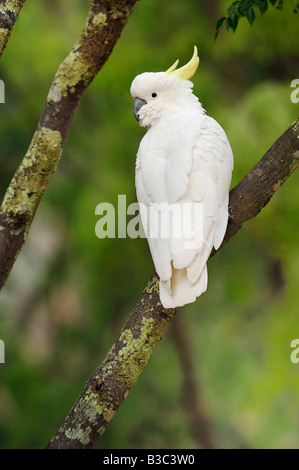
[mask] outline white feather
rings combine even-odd
[[[233,155],[225,132],[214,119],[206,115],[198,100],[192,93],[190,82],[181,81],[175,77],[163,77],[159,74],[142,74],[134,80],[131,89],[132,96],[147,100],[147,105],[143,106],[140,120],[142,125],[148,125],[148,130],[140,143],[136,165],[136,179],[137,199],[144,209],[141,213],[143,225],[147,225],[148,242],[155,267],[160,279],[160,298],[164,308],[174,308],[192,302],[207,289],[207,261],[213,248],[219,248],[225,234],[228,220],[228,197],[233,167]],[[149,229],[158,230],[158,219],[149,218],[152,204],[167,203],[172,210],[175,204],[181,208],[187,202],[193,210],[181,223],[192,222],[194,227],[200,226],[203,238],[199,240],[199,233],[195,234],[192,241],[197,244],[190,247],[190,240],[183,235],[179,238],[172,233],[166,238],[158,237],[150,238]],[[155,101],[150,99],[153,90],[161,97]],[[202,212],[197,210],[198,203],[202,204]]]

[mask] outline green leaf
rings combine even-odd
[[[250,24],[251,25],[252,25],[255,19],[255,14],[253,8],[254,7],[249,7],[246,13],[247,18]]]
[[[268,7],[268,3],[269,2],[265,1],[263,6],[260,6],[259,8],[262,14],[263,14],[267,11]]]
[[[276,0],[269,0],[272,5],[275,6],[275,3],[278,1]]]
[[[230,16],[235,13],[236,9],[236,5],[232,4],[231,4],[229,8],[228,7],[227,12],[228,16]]]
[[[233,29],[233,27],[231,17],[227,17],[225,23],[225,24],[227,28],[227,30],[232,29]]]
[[[249,7],[251,6],[252,0],[241,0],[239,4],[239,8],[245,9],[245,10]]]
[[[226,19],[226,17],[223,17],[219,19],[216,24],[216,30],[219,30],[223,23]]]
[[[284,5],[284,0],[278,0],[276,3],[276,8],[280,10],[282,10]]]
[[[214,40],[215,42],[219,34],[220,29],[218,29],[215,34],[214,36]]]
[[[245,15],[246,9],[245,11],[242,7],[238,7],[237,12],[236,12],[239,18],[242,17],[246,16]]]
[[[214,41],[216,40],[219,34],[220,29],[222,25],[226,19],[226,17],[223,17],[219,19],[216,24],[216,31],[214,37]]]
[[[232,14],[231,20],[232,28],[234,32],[236,31],[238,24],[239,19],[237,15],[238,14],[234,14],[233,16]]]

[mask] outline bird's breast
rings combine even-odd
[[[144,191],[151,201],[159,203],[164,202],[174,203],[185,191],[189,174],[192,166],[192,152],[201,123],[202,117],[188,113],[183,113],[179,115],[175,115],[168,119],[162,119],[154,126],[149,129],[143,138],[139,147],[136,165],[136,185],[143,185]]]

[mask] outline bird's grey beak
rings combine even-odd
[[[139,98],[137,98],[134,100],[133,109],[134,115],[137,121],[139,122],[139,117],[138,112],[140,111],[141,107],[147,104],[147,102],[146,101]]]

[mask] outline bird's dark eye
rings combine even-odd
[[[157,93],[155,92],[153,92],[151,96],[154,98],[157,97]]]

